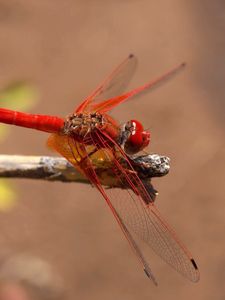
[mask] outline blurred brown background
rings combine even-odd
[[[0,0],[0,83],[2,87],[14,80],[28,79],[38,86],[42,98],[32,112],[65,116],[103,79],[105,75],[131,52],[139,57],[139,69],[130,87],[135,87],[161,74],[178,63],[186,61],[188,65],[185,71],[146,96],[122,105],[114,110],[113,114],[120,122],[135,118],[140,119],[152,133],[152,142],[148,152],[164,154],[171,158],[171,173],[164,178],[154,180],[155,187],[160,191],[158,206],[194,255],[200,268],[201,280],[196,284],[188,282],[153,254],[151,264],[160,286],[156,289],[143,273],[128,246],[104,201],[92,187],[84,185],[22,180],[13,180],[20,199],[18,204],[10,213],[0,213],[0,257],[19,252],[28,252],[49,261],[64,279],[68,299],[168,299],[225,299],[225,222],[224,185],[225,59],[225,1],[188,1],[182,0],[160,1],[73,1]],[[1,146],[1,154],[50,155],[44,143],[48,135],[21,128],[12,128],[11,134]]]

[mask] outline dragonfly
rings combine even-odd
[[[197,265],[193,257],[158,210],[154,202],[154,198],[132,165],[132,157],[147,147],[150,142],[150,132],[144,129],[143,125],[138,120],[131,120],[121,125],[109,114],[112,109],[131,98],[143,94],[167,79],[184,67],[183,63],[170,70],[163,75],[143,85],[128,92],[124,92],[136,69],[138,59],[133,55],[129,55],[119,66],[115,68],[95,90],[78,105],[74,112],[65,118],[55,116],[31,114],[14,111],[4,108],[0,108],[0,122],[34,129],[50,133],[47,144],[52,149],[64,157],[95,186],[105,200],[118,224],[147,276],[157,285],[157,281],[150,266],[148,257],[150,251],[144,254],[140,241],[144,241],[159,256],[173,268],[192,282],[197,282],[200,276]],[[104,163],[120,188],[108,188],[103,179],[104,175],[99,174],[97,160]]]

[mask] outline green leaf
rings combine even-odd
[[[38,97],[38,93],[36,89],[31,85],[30,85],[25,82],[16,82],[9,85],[9,86],[4,89],[0,91],[0,107],[2,107],[17,110],[26,111],[28,110],[36,104]]]
[[[0,107],[21,111],[27,111],[37,103],[38,95],[37,89],[36,89],[31,85],[25,82],[20,81],[22,82],[15,82],[11,84],[7,87],[1,90],[0,91]],[[9,126],[7,126],[0,124],[0,142],[2,142],[9,132]]]
[[[0,182],[0,211],[6,212],[13,208],[13,207],[16,203],[16,196],[14,192],[11,188],[9,184],[6,181],[2,180]]]

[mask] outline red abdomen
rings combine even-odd
[[[7,109],[1,108],[0,109],[0,122],[3,123],[10,124],[18,126],[30,128],[34,129],[51,133],[56,133],[60,131],[64,124],[64,120],[61,118],[54,116],[31,114],[23,113]]]

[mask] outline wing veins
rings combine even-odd
[[[180,241],[177,237],[173,229],[171,229],[167,223],[163,220],[158,211],[153,203],[149,203],[149,207],[148,208],[140,198],[140,203],[144,214],[149,220],[161,238],[160,246],[161,249],[165,249],[165,244],[170,258],[157,252],[148,241],[143,238],[160,257],[172,266],[172,267],[185,276],[194,281],[197,281],[199,277],[199,274],[192,261],[193,259],[191,255],[184,245]],[[105,132],[100,132],[109,140],[113,143],[114,147],[117,147],[120,151],[120,148],[115,141],[110,138]],[[191,270],[192,274],[194,272],[196,273],[192,275],[196,278],[192,278],[188,276],[189,271],[187,268],[187,263],[189,267],[194,267],[195,270]],[[172,264],[173,257],[176,257],[176,261],[179,265],[185,267],[180,269]],[[158,221],[153,222],[149,214],[151,212],[155,216]],[[141,180],[137,176],[137,182]],[[151,230],[151,234],[156,235]],[[186,269],[186,272],[182,272],[182,270]],[[167,234],[161,233],[163,228],[163,232]],[[121,154],[124,151],[121,149]],[[147,225],[148,231],[149,234],[149,229]],[[123,174],[126,176],[126,173]],[[185,259],[187,262],[185,263]],[[161,227],[161,232],[160,230]],[[132,170],[132,166],[131,167]]]

